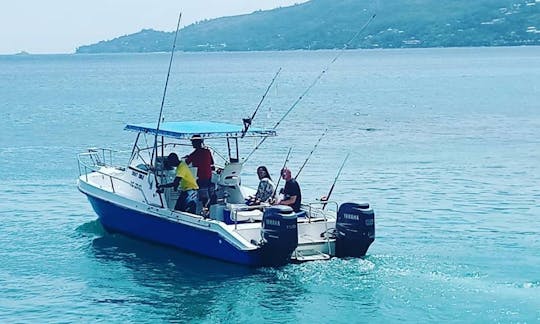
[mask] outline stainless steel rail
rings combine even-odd
[[[79,153],[77,156],[78,161],[79,177],[84,176],[86,183],[89,183],[89,174],[96,173],[108,178],[110,181],[111,189],[113,193],[117,193],[115,186],[115,181],[123,183],[140,192],[141,196],[146,204],[150,204],[145,193],[140,186],[137,186],[132,183],[120,178],[104,172],[100,169],[104,167],[111,167],[121,171],[125,171],[125,167],[115,167],[113,164],[113,154],[119,152],[111,149],[103,148],[90,148],[87,152]]]

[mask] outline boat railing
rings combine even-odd
[[[88,177],[90,173],[97,173],[109,179],[112,192],[117,194],[115,183],[121,183],[130,187],[139,192],[145,203],[149,203],[145,193],[140,186],[138,186],[121,178],[102,171],[102,167],[112,167],[120,171],[124,171],[125,167],[114,166],[114,154],[124,153],[126,152],[103,148],[91,148],[84,152],[78,154],[78,161],[79,177],[84,176],[87,183],[89,181]]]
[[[119,151],[114,150],[106,148],[90,148],[85,152],[78,154],[79,165],[83,164],[88,165],[88,164],[81,160],[87,157],[90,163],[92,164],[88,166],[98,167],[96,168],[103,166],[112,166],[114,162],[114,154]],[[79,171],[80,175],[81,175],[81,169]]]
[[[308,222],[311,223],[312,218],[320,217],[324,218],[325,232],[323,233],[328,233],[331,231],[328,227],[328,216],[329,214],[337,218],[337,211],[339,206],[336,201],[317,201],[308,204],[309,211],[308,218]],[[332,255],[332,246],[330,243],[330,235],[323,235],[326,242],[330,255]],[[324,208],[329,205],[336,208],[334,212],[333,210],[325,211]]]
[[[311,222],[311,219],[323,218],[326,222],[331,214],[333,218],[337,215],[338,205],[337,201],[318,201],[314,202],[311,202],[303,206],[307,206],[308,212],[308,222]],[[322,209],[328,205],[334,207],[329,210]]]

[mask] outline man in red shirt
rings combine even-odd
[[[194,167],[197,167],[197,183],[199,187],[199,197],[204,206],[208,208],[208,203],[211,197],[214,193],[214,185],[211,181],[212,175],[212,171],[214,167],[214,162],[211,151],[203,145],[204,143],[202,137],[199,135],[194,135],[191,139],[192,145],[195,150],[185,158],[186,163],[190,164]]]

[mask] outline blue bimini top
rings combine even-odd
[[[179,121],[175,122],[164,122],[160,124],[159,131],[157,132],[158,136],[181,139],[190,139],[195,135],[197,135],[204,139],[225,138],[238,138],[242,137],[243,126],[224,123],[209,122],[201,121]],[[156,134],[156,123],[144,123],[142,124],[129,124],[125,126],[124,130],[146,133]],[[263,137],[276,136],[276,131],[271,129],[251,128],[243,135],[246,137]]]

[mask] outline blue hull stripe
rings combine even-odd
[[[242,251],[232,245],[224,239],[216,232],[204,230],[151,215],[134,210],[125,208],[104,200],[87,194],[87,196],[102,225],[109,231],[122,233],[127,235],[154,242],[175,247],[181,249],[206,256],[234,263],[252,266],[257,266],[261,264],[259,250]]]

